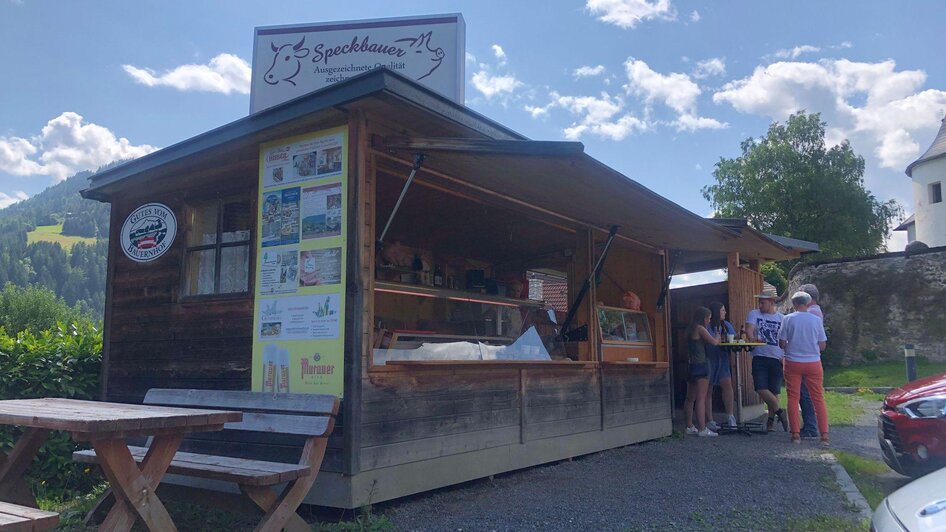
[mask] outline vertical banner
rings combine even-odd
[[[320,393],[343,396],[344,320],[344,291],[346,270],[347,202],[347,127],[341,127],[260,145],[260,162],[258,238],[255,294],[252,390],[274,393]]]

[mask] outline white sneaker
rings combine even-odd
[[[737,427],[737,422],[734,416],[730,415],[728,418],[728,425],[733,428]]]
[[[699,433],[699,431],[695,426],[691,425],[685,429],[685,433],[688,435],[695,435]]]
[[[698,436],[701,437],[713,437],[718,436],[718,434],[708,428],[704,428],[703,430],[698,432]]]
[[[714,420],[707,423],[706,427],[712,431],[717,431],[721,428],[720,427],[717,422]]]

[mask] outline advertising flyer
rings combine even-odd
[[[341,218],[342,190],[341,183],[333,183],[326,185],[306,188],[302,189],[302,239],[306,240],[311,239],[339,236],[341,228]]]
[[[276,393],[328,393],[341,397],[343,393],[344,333],[344,291],[346,266],[347,128],[342,127],[260,145],[258,235],[254,328],[252,390]]]
[[[334,285],[340,284],[342,275],[341,266],[342,250],[339,246],[335,248],[320,249],[301,252],[299,258],[299,286]]]
[[[293,293],[297,291],[297,283],[299,256],[298,247],[291,247],[286,249],[274,250],[263,250],[260,266],[259,279],[260,286],[258,292],[262,294]]]

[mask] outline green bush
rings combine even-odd
[[[11,335],[0,329],[0,395],[0,399],[19,399],[49,397],[95,399],[98,393],[102,346],[102,332],[89,323],[80,321],[67,325],[59,323],[52,329],[37,333],[26,331]],[[73,463],[70,455],[80,447],[65,433],[53,432],[38,454],[38,458],[28,470],[27,477],[36,493],[46,498],[69,496],[87,490],[101,479],[94,477],[86,465]],[[0,427],[0,446],[6,450],[11,448],[22,431],[14,427]]]
[[[58,323],[68,323],[78,321],[90,321],[79,309],[68,306],[63,299],[57,297],[53,291],[42,287],[19,287],[9,283],[0,292],[0,326],[11,335],[27,330],[35,332],[54,329]]]

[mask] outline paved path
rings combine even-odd
[[[855,396],[855,400],[864,410],[854,426],[837,426],[829,428],[833,448],[853,453],[863,457],[875,460],[883,460],[877,434],[877,420],[882,405],[882,401],[874,401]]]
[[[532,468],[421,495],[377,507],[400,530],[784,530],[788,519],[821,515],[856,517],[837,488],[831,468],[818,457],[823,450],[814,443],[790,444],[787,433],[779,432],[767,435],[673,438],[606,451],[567,462]]]

